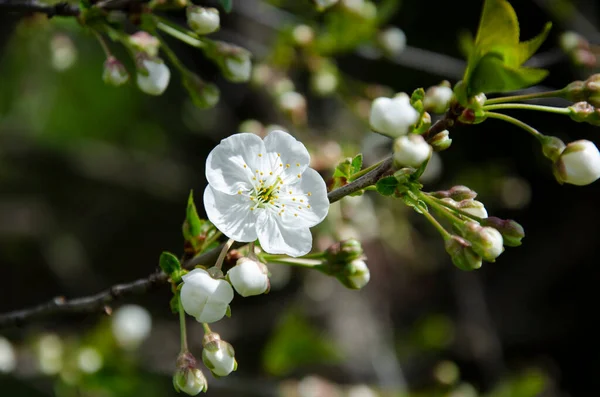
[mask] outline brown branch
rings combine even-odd
[[[79,16],[80,12],[79,6],[65,2],[61,2],[54,4],[47,4],[34,0],[0,0],[0,10],[4,11],[22,13],[41,13],[45,14],[50,18],[55,16],[70,17],[74,17]]]
[[[168,276],[163,272],[155,272],[149,276],[129,283],[115,285],[106,290],[95,295],[67,300],[62,296],[37,306],[0,315],[0,329],[12,326],[20,326],[26,323],[53,315],[71,313],[110,312],[109,304],[118,299],[126,296],[145,293],[155,287],[168,281]],[[338,201],[344,197],[373,185],[383,176],[392,169],[393,162],[391,157],[387,157],[379,166],[352,182],[333,191],[328,193],[328,198],[331,204]],[[209,265],[214,263],[223,247],[222,243],[220,246],[188,260],[183,265],[185,269],[190,269],[197,265]],[[448,115],[434,124],[426,134],[434,134],[453,125],[453,121],[448,121]],[[245,243],[236,243],[232,248],[238,248]]]

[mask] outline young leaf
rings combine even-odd
[[[362,154],[357,154],[353,159],[351,164],[352,166],[352,174],[356,174],[357,173],[361,170],[363,162],[363,158]]]
[[[381,179],[377,181],[376,186],[377,191],[381,194],[385,196],[389,196],[394,194],[398,185],[398,180],[394,176],[390,176]]]
[[[517,90],[527,86],[533,85],[545,78],[548,73],[547,70],[521,67],[513,67],[504,63],[496,54],[489,53],[482,58],[473,72],[471,77],[470,86],[471,92],[503,92]]]
[[[159,265],[162,270],[169,276],[177,271],[181,270],[181,265],[178,259],[172,253],[164,251],[161,255],[159,261]]]
[[[187,207],[186,212],[186,218],[183,225],[183,235],[186,240],[190,240],[200,235],[202,231],[202,227],[203,223],[199,217],[194,202],[193,196],[193,192],[191,189],[188,199]]]

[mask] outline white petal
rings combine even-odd
[[[265,252],[273,254],[286,254],[293,257],[297,257],[307,254],[312,249],[312,236],[308,227],[300,227],[292,228],[281,225],[278,221],[277,215],[266,212],[261,212],[258,219],[256,229],[261,247]]]
[[[206,177],[210,185],[215,189],[221,192],[232,194],[237,193],[239,190],[249,186],[254,171],[259,168],[261,161],[261,157],[265,155],[265,146],[262,140],[256,135],[249,133],[239,133],[222,140],[221,143],[214,148],[209,155],[206,162]]]
[[[281,175],[284,180],[295,183],[297,180],[296,174],[302,174],[308,166],[310,159],[309,152],[303,144],[288,133],[281,130],[274,130],[265,137],[264,142],[265,147],[268,152],[280,154],[280,159],[284,167]],[[289,163],[289,168],[285,167]]]
[[[326,185],[323,179],[318,172],[311,168],[307,168],[300,178],[300,183],[290,187],[286,187],[286,191],[282,192],[280,202],[286,206],[285,212],[279,218],[279,222],[289,228],[304,227],[311,227],[317,225],[327,216],[330,204],[327,195]],[[289,194],[290,190],[293,194]]]
[[[204,196],[204,205],[209,220],[226,236],[237,241],[244,242],[256,241],[257,236],[255,228],[258,211],[250,211],[252,203],[247,196],[239,195],[238,194],[230,195],[217,191],[210,185],[205,189]]]

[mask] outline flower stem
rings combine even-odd
[[[442,206],[439,202],[435,201],[429,196],[419,191],[417,194],[419,198],[432,207],[440,214],[446,218],[451,222],[459,224],[465,222],[455,214],[457,208]]]
[[[421,212],[424,217],[431,223],[442,236],[444,240],[447,240],[451,235],[427,210],[422,210]]]
[[[97,30],[93,29],[91,30],[94,34],[106,56],[108,58],[112,57],[112,54],[105,40],[102,36]]]
[[[172,24],[167,22],[161,18],[157,18],[157,28],[168,34],[173,37],[186,43],[187,44],[197,48],[201,48],[205,47],[205,43],[201,40],[191,36],[188,32],[184,31]]]
[[[161,50],[166,54],[169,59],[178,70],[183,74],[189,73],[188,69],[183,64],[161,36],[157,34],[155,34],[159,40],[161,44]]]
[[[453,206],[447,203],[442,200],[432,196],[424,192],[422,199],[430,204],[432,200],[438,204],[447,208],[461,215],[472,219],[480,223],[484,220],[483,219],[467,212],[459,208]]]
[[[271,263],[275,263],[294,266],[307,268],[311,268],[322,264],[323,262],[320,260],[313,259],[291,258],[283,256],[275,255],[270,255],[266,254],[262,255],[263,259]]]
[[[202,325],[205,335],[212,333],[212,331],[210,327],[207,323],[202,323]]]
[[[531,110],[557,114],[566,115],[570,114],[570,110],[567,108],[563,108],[547,106],[530,104],[510,103],[506,103],[504,104],[500,104],[484,105],[483,110],[487,111],[491,110],[512,109]]]
[[[534,99],[548,98],[557,97],[562,97],[564,89],[551,91],[526,94],[509,96],[490,99],[485,101],[485,105],[487,105],[516,101],[520,101]]]
[[[222,267],[223,262],[229,250],[234,242],[234,240],[233,239],[229,239],[224,245],[215,264],[216,269],[221,269]]]
[[[502,120],[524,129],[536,138],[541,141],[545,136],[536,129],[525,123],[513,117],[504,114],[492,112],[486,112],[487,117]]]
[[[181,352],[184,353],[188,352],[187,334],[186,327],[186,322],[185,313],[181,301],[181,297],[179,293],[177,297],[178,301],[178,305],[180,325]]]
[[[386,159],[384,159],[356,173],[351,176],[349,180],[352,181],[353,181],[364,175],[369,172],[375,169],[381,165],[385,160]]]

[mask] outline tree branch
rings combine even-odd
[[[50,18],[55,16],[72,17],[79,16],[80,10],[77,5],[66,3],[68,2],[61,2],[54,4],[46,4],[36,0],[0,0],[0,10],[9,12],[30,13],[41,13],[45,14]]]

